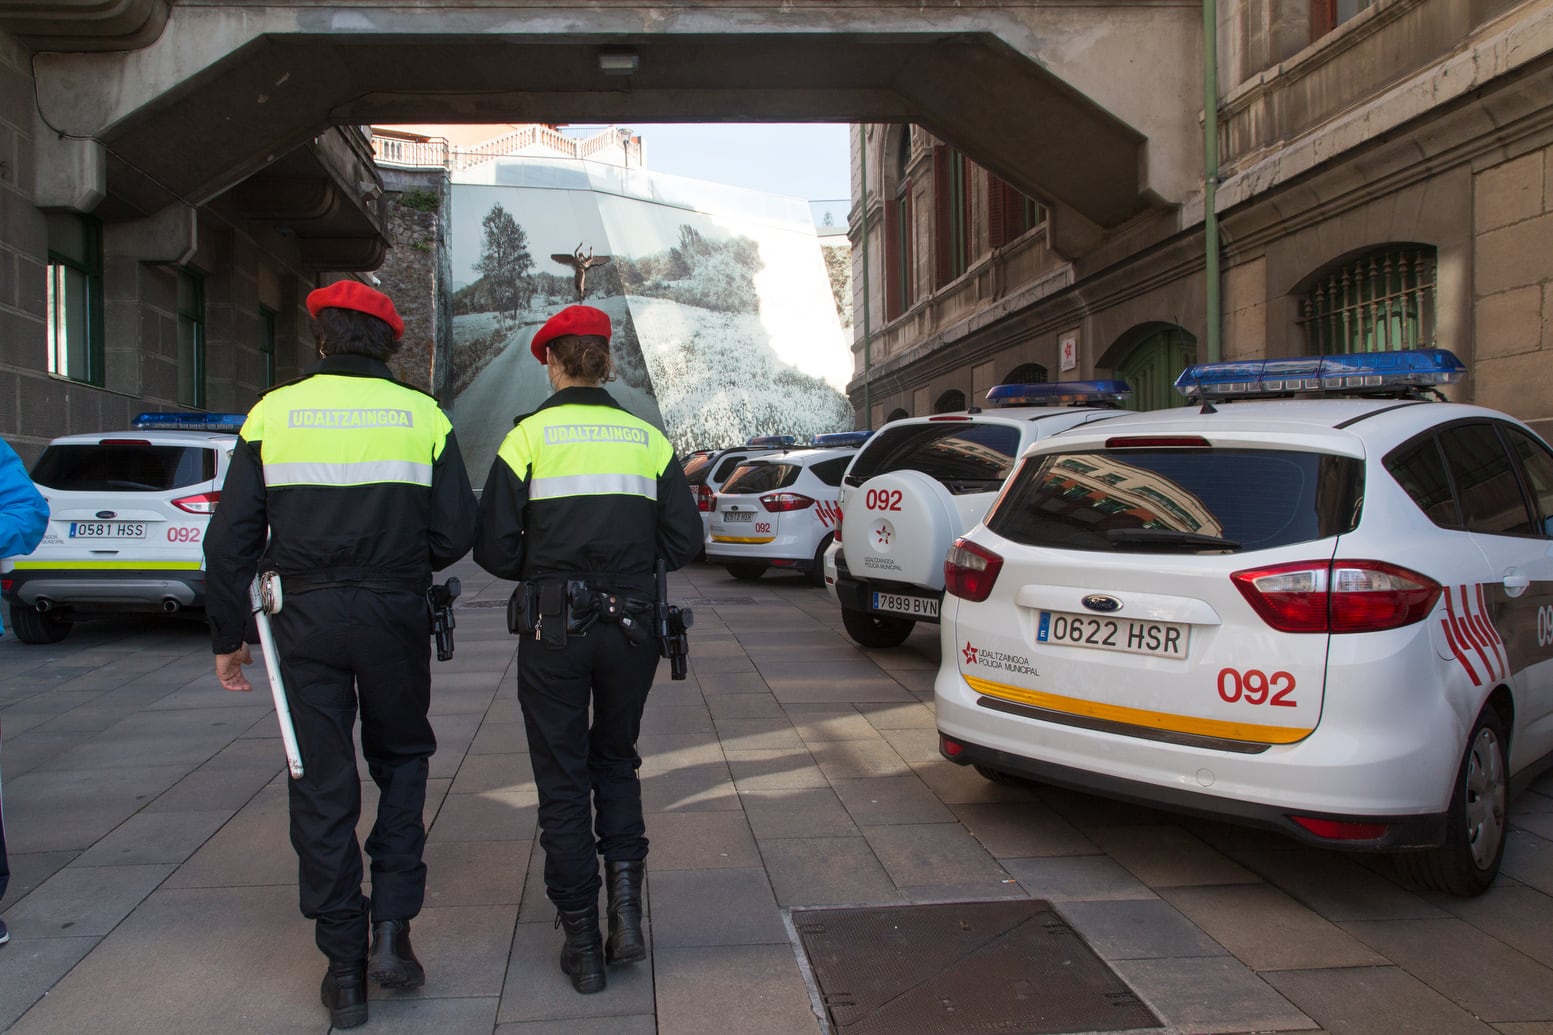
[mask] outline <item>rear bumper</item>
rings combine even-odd
[[[178,608],[203,606],[205,599],[205,572],[201,570],[116,569],[111,571],[58,569],[28,570],[9,571],[5,577],[11,584],[4,594],[5,601],[28,607],[37,607],[42,600],[49,609],[166,611],[170,602]]]
[[[961,748],[955,755],[944,750],[945,733],[940,733],[940,754],[949,761],[962,765],[980,765],[1059,787],[1210,818],[1276,831],[1303,843],[1327,849],[1390,851],[1439,846],[1445,839],[1446,816],[1442,813],[1391,815],[1356,815],[1314,811],[1221,797],[1072,768],[1014,754],[968,741],[959,736],[948,737]],[[1389,826],[1385,837],[1364,841],[1332,840],[1318,837],[1290,819],[1292,814],[1351,823],[1383,823]]]
[[[875,609],[873,602],[874,592],[894,592],[915,596],[935,596],[934,591],[913,585],[863,581],[851,576],[839,550],[835,555],[836,566],[834,584],[830,586],[838,603],[844,608],[862,612],[932,624],[938,624],[940,620],[938,616],[922,615],[908,615],[893,611]],[[940,608],[941,614],[943,593],[939,592]]]

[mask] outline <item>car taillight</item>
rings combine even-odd
[[[10,592],[14,585],[14,580],[10,579],[0,580],[0,592]]]
[[[801,494],[784,492],[764,495],[759,498],[760,503],[769,512],[783,512],[800,510],[814,505],[815,501],[811,498]]]
[[[710,512],[714,510],[715,496],[711,489],[705,483],[695,486],[698,510],[702,512]]]
[[[212,491],[193,495],[173,500],[171,504],[189,513],[207,515],[213,513],[220,498],[220,491]]]
[[[1427,576],[1385,562],[1340,560],[1329,562],[1298,562],[1232,573],[1232,582],[1268,625],[1283,632],[1342,633],[1378,631],[1402,627],[1423,620],[1433,609],[1443,588]]]
[[[963,538],[955,540],[946,557],[944,564],[945,586],[946,592],[973,602],[983,601],[990,595],[1003,564],[1003,558],[993,552]]]
[[[838,544],[842,542],[842,535],[843,513],[839,500],[834,515],[834,526],[833,541]]]

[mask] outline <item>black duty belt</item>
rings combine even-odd
[[[429,576],[395,575],[360,569],[325,569],[320,571],[304,573],[280,573],[282,591],[288,593],[300,593],[333,588],[353,588],[379,592],[407,592],[422,595],[430,584]]]

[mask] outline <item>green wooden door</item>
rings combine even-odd
[[[1174,382],[1185,367],[1197,361],[1196,338],[1179,328],[1169,328],[1151,335],[1139,343],[1116,368],[1116,376],[1126,381],[1132,389],[1132,396],[1125,405],[1129,409],[1145,411],[1181,405],[1184,400],[1174,389]]]

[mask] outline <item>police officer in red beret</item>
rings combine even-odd
[[[289,782],[290,838],[298,856],[300,911],[315,922],[315,942],[329,961],[321,994],[335,1028],[354,1027],[367,1021],[367,978],[390,988],[417,988],[425,973],[410,944],[410,923],[422,906],[425,884],[423,812],[429,760],[437,745],[428,718],[430,683],[428,590],[434,572],[462,558],[472,544],[477,508],[450,421],[433,397],[393,379],[386,362],[397,349],[405,327],[388,296],[351,279],[311,292],[306,300],[321,361],[314,373],[267,391],[246,417],[206,540],[207,604],[219,681],[230,691],[252,690],[241,666],[252,662],[244,634],[249,615],[249,586],[257,571],[279,572],[283,606],[271,619],[305,774]],[[362,894],[362,858],[355,831],[360,811],[360,785],[352,734],[360,709],[362,750],[379,793],[376,818],[364,847],[371,860],[371,899]]]
[[[560,965],[580,994],[604,990],[606,964],[643,960],[642,889],[648,847],[637,775],[639,726],[660,653],[651,629],[657,558],[676,569],[696,554],[703,529],[684,474],[663,432],[625,409],[600,385],[612,377],[609,317],[597,308],[575,304],[554,315],[533,337],[532,353],[546,367],[554,394],[505,436],[483,489],[474,559],[496,577],[521,581],[515,596],[519,695],[539,798],[539,820],[546,889],[566,934]],[[607,887],[608,942],[601,937],[598,904],[602,855]]]

